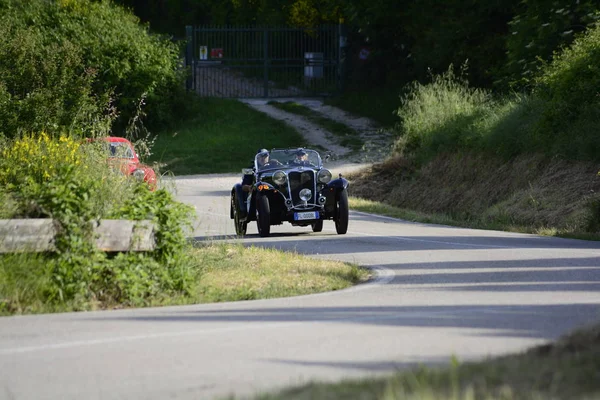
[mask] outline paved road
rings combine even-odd
[[[518,351],[554,338],[578,326],[600,320],[600,243],[426,225],[352,212],[348,235],[337,236],[330,221],[319,235],[291,225],[275,227],[272,238],[259,238],[253,223],[245,243],[295,250],[320,257],[347,260],[372,267],[379,273],[373,282],[339,292],[282,299],[150,309],[0,318],[0,399],[210,399],[230,393],[248,394],[316,379],[327,380],[381,374],[418,363],[446,363],[454,353],[461,361]],[[237,179],[236,175],[178,178],[179,198],[197,207],[201,222],[194,233],[200,240],[217,239],[234,232],[228,216],[228,190]]]

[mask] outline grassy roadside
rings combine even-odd
[[[284,111],[299,115],[320,126],[338,138],[340,144],[353,150],[359,150],[363,144],[363,143],[358,132],[344,124],[330,119],[315,111],[314,111],[307,107],[292,101],[284,102],[270,101],[268,104]]]
[[[497,221],[489,221],[474,219],[463,219],[445,214],[437,213],[426,213],[398,207],[395,207],[385,203],[357,197],[349,196],[349,206],[352,210],[401,219],[413,222],[444,225],[475,229],[492,230],[498,230],[510,232],[535,234],[537,235],[600,241],[600,234],[584,233],[575,233],[571,231],[552,228],[541,228],[533,226],[523,225],[519,225]]]
[[[194,249],[194,257],[201,267],[201,278],[195,290],[199,302],[232,301],[294,296],[342,289],[367,280],[370,275],[368,270],[352,264],[312,258],[295,253],[257,247],[245,247],[240,244],[214,244]]]
[[[196,111],[193,118],[179,122],[176,127],[158,133],[149,161],[162,165],[161,171],[170,171],[177,175],[228,172],[239,171],[250,163],[259,148],[306,146],[304,138],[295,130],[284,123],[273,119],[236,100],[197,98],[193,106]]]
[[[600,392],[600,324],[581,329],[550,344],[534,347],[523,353],[490,359],[481,362],[459,363],[455,361],[445,368],[422,367],[400,372],[385,378],[356,380],[348,380],[333,384],[321,383],[314,383],[274,393],[257,396],[256,400],[303,399],[357,399],[366,400],[421,399],[425,400],[442,399],[460,400],[491,399],[511,400],[518,399],[599,399]]]
[[[442,154],[422,166],[404,157],[397,156],[347,176],[350,181],[350,195],[354,197],[351,206],[358,210],[415,221],[491,230],[499,230],[592,240],[598,240],[600,236],[600,180],[595,163],[557,160],[537,155],[523,155],[508,161],[483,154],[462,152]]]
[[[190,290],[188,294],[165,296],[159,293],[138,304],[117,304],[98,300],[85,303],[77,302],[56,302],[52,304],[43,301],[43,291],[52,276],[52,268],[42,256],[20,254],[0,256],[0,315],[27,314],[136,307],[193,304],[284,297],[344,289],[358,283],[366,281],[370,275],[368,271],[355,265],[334,261],[315,259],[295,253],[252,247],[245,247],[241,244],[211,243],[194,247],[188,251],[186,264],[191,265],[194,272],[193,281],[189,282]]]

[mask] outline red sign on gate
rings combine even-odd
[[[211,58],[223,58],[223,49],[221,48],[212,48],[211,51],[211,55],[210,53]]]

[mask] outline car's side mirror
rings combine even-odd
[[[243,168],[242,171],[243,174],[246,175],[252,175],[254,174],[254,170],[251,168]]]
[[[326,154],[324,159],[323,161],[324,163],[329,161],[329,160],[331,156],[331,154],[329,153],[327,154]]]

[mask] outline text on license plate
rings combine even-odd
[[[309,220],[318,219],[319,217],[319,212],[315,211],[313,212],[299,212],[295,213],[295,220]]]

